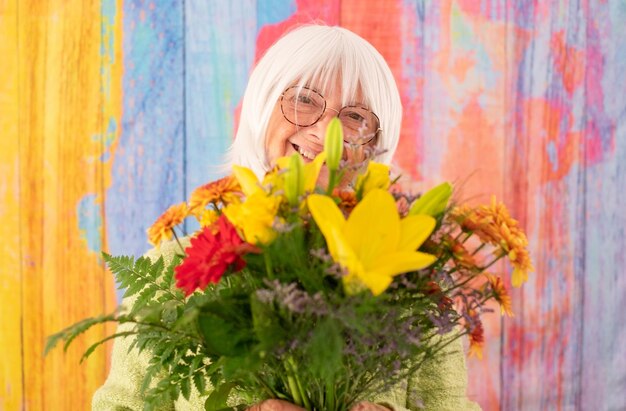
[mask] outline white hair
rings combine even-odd
[[[244,94],[238,130],[233,144],[228,154],[228,168],[233,164],[248,167],[259,176],[264,175],[270,168],[265,149],[266,130],[275,105],[283,91],[291,85],[314,84],[321,87],[321,92],[327,95],[337,78],[341,77],[342,105],[352,102],[359,88],[365,104],[379,117],[381,131],[375,148],[381,153],[374,160],[389,164],[398,144],[402,115],[402,106],[397,86],[389,67],[379,52],[363,38],[344,28],[318,25],[307,25],[295,29],[285,35],[269,48],[253,70]]]

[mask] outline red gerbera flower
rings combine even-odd
[[[233,272],[241,271],[246,264],[242,256],[251,252],[260,252],[257,248],[243,241],[232,224],[222,214],[213,227],[205,227],[199,235],[191,240],[191,246],[186,249],[187,256],[182,263],[176,269],[176,285],[188,295],[192,293],[198,288],[203,289],[210,283],[217,283],[230,266]]]

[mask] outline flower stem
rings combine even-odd
[[[295,405],[301,406],[303,405],[299,390],[296,382],[293,376],[289,371],[287,377],[287,382]]]
[[[336,184],[337,174],[336,175],[336,170],[330,169],[329,172],[329,177],[328,182],[327,191],[326,195],[331,196],[334,188]]]
[[[301,399],[302,403],[307,410],[312,410],[311,405],[303,386],[298,378],[297,367],[291,356],[287,360],[288,366],[290,369],[290,373],[295,381],[296,387],[298,389],[298,393]]]
[[[182,246],[174,228],[171,228],[172,232],[175,239],[182,252],[183,256],[186,255],[184,247]]]
[[[335,409],[335,385],[329,380],[330,381],[326,381],[326,389],[325,387],[326,395],[326,409],[333,410]]]
[[[270,280],[273,280],[274,278],[272,265],[271,258],[268,253],[263,253],[266,271],[267,275]]]

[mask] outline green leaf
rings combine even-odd
[[[232,408],[227,407],[227,400],[231,390],[237,386],[237,384],[231,382],[229,383],[224,383],[219,385],[215,389],[207,399],[205,403],[205,411],[215,411],[228,410]]]
[[[189,400],[191,392],[191,383],[189,378],[183,378],[180,383],[182,395],[187,400]]]
[[[112,321],[119,321],[115,314],[102,315],[97,317],[89,318],[83,320],[64,329],[48,338],[44,351],[44,356],[57,345],[61,341],[65,341],[64,347],[64,351],[66,351],[70,344],[80,335],[84,333],[92,327],[96,325]]]
[[[206,387],[206,381],[204,375],[200,372],[196,372],[198,373],[193,374],[193,382],[196,388],[201,395],[205,393]]]
[[[91,345],[85,352],[82,356],[80,360],[81,363],[89,357],[97,347],[110,340],[120,337],[124,337],[137,334],[137,331],[129,331],[127,332],[122,332],[111,335]]]

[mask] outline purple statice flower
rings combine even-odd
[[[329,263],[333,261],[332,258],[328,252],[323,248],[319,248],[317,249],[313,249],[309,251],[312,256],[317,258],[324,262]]]
[[[275,299],[275,294],[273,291],[266,289],[260,289],[256,290],[256,295],[259,301],[265,304],[272,304]]]
[[[438,316],[431,312],[427,313],[427,315],[432,324],[437,328],[437,332],[439,335],[443,335],[453,330],[454,326],[454,322],[450,318],[450,313],[446,311],[442,313]]]
[[[275,302],[282,306],[295,313],[304,313],[306,312],[319,315],[324,315],[327,311],[325,302],[321,293],[317,293],[312,296],[305,291],[299,288],[297,283],[284,284],[277,280],[270,281],[265,279],[265,284],[270,288],[267,293],[262,293],[260,298],[265,298],[266,303]],[[261,290],[257,290],[258,297]]]
[[[287,233],[291,231],[295,228],[296,228],[298,224],[297,223],[293,223],[289,224],[280,220],[277,216],[272,225],[272,229],[276,231],[278,233]]]

